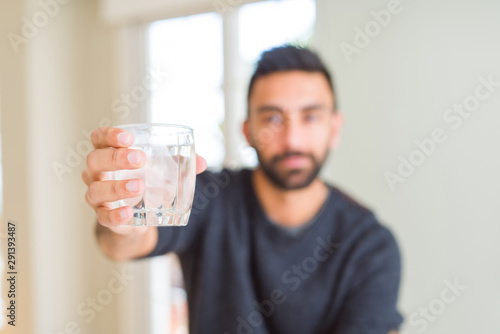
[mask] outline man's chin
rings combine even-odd
[[[279,171],[268,172],[264,170],[265,173],[272,182],[276,186],[284,190],[297,190],[302,189],[307,187],[316,179],[317,173],[312,172],[314,171],[299,169],[293,169],[284,171],[277,172]]]

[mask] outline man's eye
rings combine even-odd
[[[278,123],[282,121],[282,120],[281,116],[277,115],[272,115],[266,118],[266,122],[271,123]]]
[[[306,121],[317,121],[319,118],[317,114],[307,114],[305,117]]]

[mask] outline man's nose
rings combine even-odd
[[[301,124],[300,120],[296,117],[290,117],[284,123],[283,136],[283,140],[287,150],[301,151],[308,139],[305,130],[304,126]]]

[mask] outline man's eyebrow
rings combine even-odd
[[[257,110],[257,113],[270,112],[283,112],[283,109],[277,106],[271,105],[262,105],[264,106],[260,106]]]
[[[257,110],[258,113],[269,112],[278,112],[283,113],[284,111],[282,108],[274,105],[262,105],[264,106],[260,106]],[[318,103],[313,104],[307,105],[301,108],[301,112],[306,112],[310,111],[326,109],[327,108],[324,104]]]
[[[327,109],[327,107],[323,104],[318,103],[316,104],[306,105],[305,107],[301,108],[301,111],[304,112]]]

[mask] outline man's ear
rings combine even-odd
[[[333,115],[332,117],[331,126],[331,136],[329,144],[330,149],[334,149],[333,150],[337,149],[340,143],[341,130],[342,130],[344,119],[342,114],[340,111],[336,110]]]
[[[245,136],[247,142],[249,146],[253,147],[251,137],[250,138],[249,122],[248,117],[244,122],[242,128],[242,130]]]

